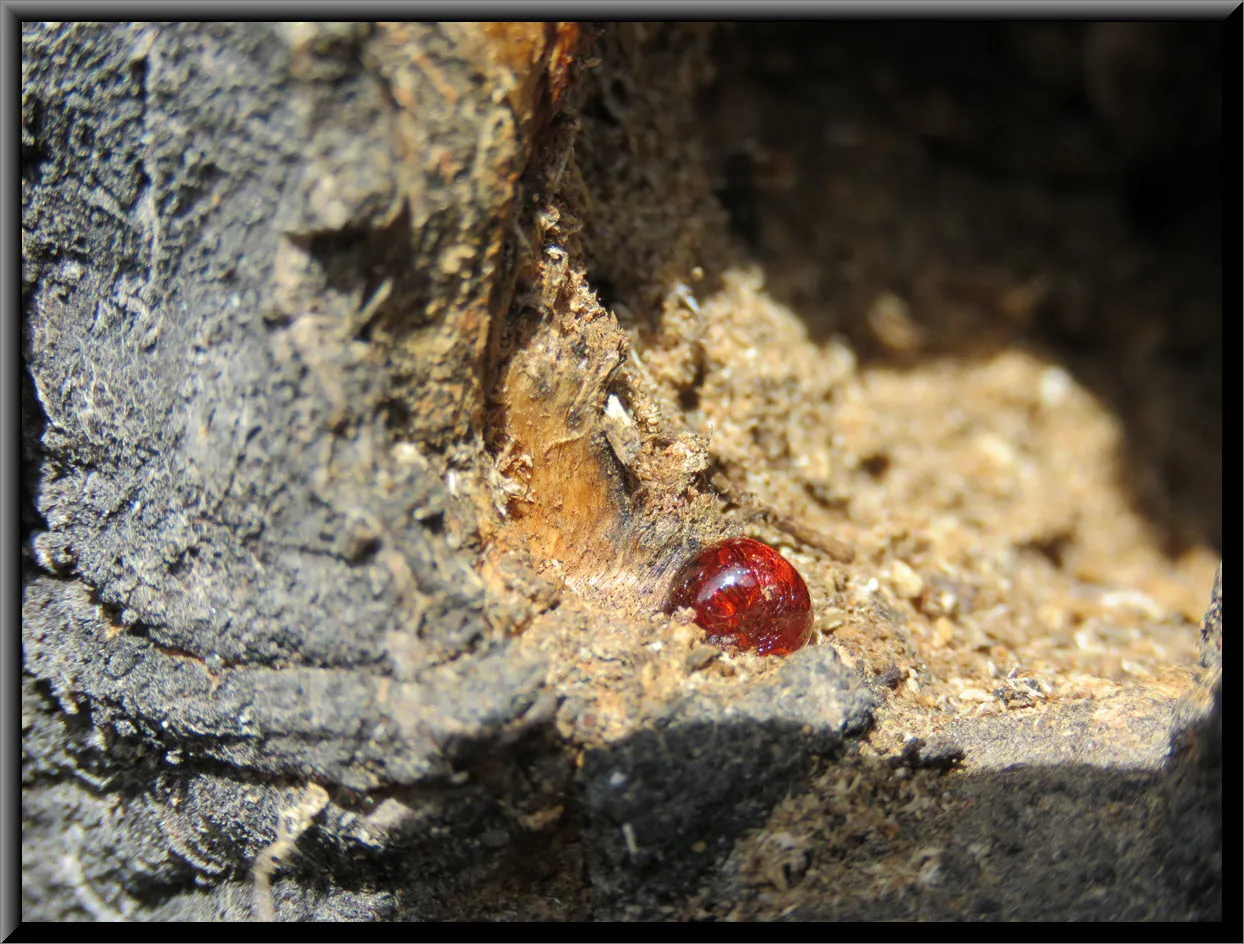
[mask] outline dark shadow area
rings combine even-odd
[[[828,757],[842,746],[834,731],[808,731],[796,723],[748,720],[744,722],[708,722],[653,726],[622,742],[586,754],[580,774],[589,847],[594,852],[588,868],[593,885],[623,917],[635,917],[676,896],[692,893],[703,876],[746,830],[760,827],[777,802],[808,779],[815,755]]]
[[[701,889],[701,900],[726,909],[759,880],[760,901],[768,888],[809,884],[804,900],[819,901],[784,916],[796,920],[1213,920],[1221,918],[1221,840],[1220,765],[1204,750],[1195,761],[1160,768],[1043,762],[1043,746],[1034,743],[1030,757],[1000,770],[963,772],[944,762],[974,751],[971,735],[935,747],[927,761],[904,756],[882,765],[865,765],[853,752],[823,753],[834,737],[794,725],[749,720],[652,728],[587,757],[581,770],[590,878],[604,900],[598,917],[661,918],[671,904]],[[773,864],[783,878],[766,882],[772,871],[761,864],[758,875],[740,874],[740,837],[758,826],[778,838],[771,851],[779,857],[786,846],[804,851],[789,862]],[[781,818],[768,820],[786,797],[796,797],[803,814],[788,836]],[[1188,764],[1197,767],[1197,790],[1187,781]],[[889,892],[878,892],[878,875],[886,875]],[[852,785],[842,794],[826,786],[835,782]],[[888,812],[874,817],[862,812],[870,805]],[[998,726],[1021,724],[1003,716]]]
[[[464,752],[461,773],[441,780],[358,795],[334,787],[332,801],[284,858],[273,888],[283,919],[508,920],[662,919],[686,913],[689,896],[712,912],[763,905],[775,873],[786,889],[807,890],[782,917],[793,920],[1221,920],[1221,694],[1175,736],[1171,760],[1162,768],[1136,754],[1130,766],[1050,761],[1051,756],[1094,752],[1092,724],[1072,737],[1048,716],[1040,734],[1017,737],[1034,715],[982,718],[934,745],[918,743],[878,764],[862,761],[850,736],[861,732],[749,716],[650,724],[630,737],[578,757],[549,721],[520,736],[479,741]],[[281,787],[282,781],[195,758],[177,766],[139,742],[114,742],[104,756],[83,744],[64,759],[110,779],[97,795],[123,796],[134,812],[79,849],[85,867],[118,849],[128,855],[172,844],[145,872],[125,879],[126,894],[143,909],[188,909],[202,919],[230,915],[250,900],[250,865],[276,829],[277,816],[303,792],[300,779],[277,802],[259,786]],[[962,758],[983,757],[1004,741],[1014,760],[1000,769],[963,771]],[[770,868],[746,857],[759,835],[761,849],[800,851]],[[92,721],[39,712],[51,723],[89,736]],[[787,702],[826,697],[815,685],[782,689]],[[778,809],[788,798],[798,805],[794,821]],[[56,777],[73,782],[67,766]]]
[[[1150,23],[739,24],[723,28],[716,40],[717,79],[701,101],[702,133],[715,166],[717,192],[740,244],[764,267],[767,291],[803,317],[814,340],[845,335],[865,365],[912,366],[938,358],[973,359],[1018,347],[1063,366],[1119,416],[1126,437],[1118,463],[1124,489],[1173,556],[1202,541],[1221,549],[1223,113],[1224,72],[1239,68],[1222,22]],[[899,300],[898,326],[887,298]]]
[[[1188,841],[1166,846],[1175,836],[1171,821],[1163,820],[1149,833],[1143,812],[1165,789],[1163,774],[1086,766],[1050,767],[1034,766],[965,776],[947,783],[954,807],[922,824],[909,840],[924,847],[921,880],[872,901],[845,895],[831,904],[803,909],[790,916],[797,920],[955,920],[1060,921],[1221,919],[1221,886],[1216,897],[1189,883],[1193,877],[1179,871]],[[1185,894],[1192,914],[1171,911]],[[864,849],[853,867],[867,869],[870,857]],[[1119,812],[1112,816],[1101,813],[1106,808]],[[1014,889],[1027,890],[1021,898]]]

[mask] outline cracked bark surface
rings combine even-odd
[[[967,719],[877,765],[860,758],[860,740],[889,696],[879,679],[826,643],[760,668],[707,654],[689,627],[649,620],[646,602],[683,553],[724,530],[717,493],[739,495],[738,474],[686,422],[714,340],[682,281],[703,245],[725,237],[729,194],[680,164],[650,189],[679,193],[703,215],[628,243],[641,226],[584,183],[615,146],[658,166],[662,133],[625,118],[654,65],[681,101],[702,84],[704,35],[631,26],[603,37],[571,24],[23,24],[23,345],[23,912],[25,920],[345,920],[727,916],[821,919],[908,917],[1221,917],[1221,577],[1202,631],[1202,680],[1180,701],[1158,693],[1063,706],[1021,737],[1008,715]],[[953,802],[886,843],[833,851],[904,863],[852,885],[837,900],[777,907],[752,896],[755,873],[783,892],[808,873],[801,827],[949,797],[943,777],[966,756],[973,762]],[[840,538],[807,531],[816,560],[853,561]],[[609,77],[574,99],[587,57],[603,55]],[[594,123],[593,168],[573,157],[582,114]],[[1099,744],[1101,710],[1127,719],[1115,742]],[[649,366],[684,385],[686,397],[660,397]],[[626,307],[662,311],[660,331],[639,326]],[[867,810],[832,804],[837,776]]]

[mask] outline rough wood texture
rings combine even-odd
[[[1207,358],[1222,319],[1194,293],[1146,310],[1150,283],[1203,284],[1211,257],[1157,272],[1114,223],[1108,182],[1158,150],[1110,63],[1169,62],[1152,34],[1053,28],[1017,33],[1007,80],[905,69],[928,44],[912,33],[761,32],[656,24],[199,24],[24,24],[22,120],[23,220],[23,906],[25,919],[850,918],[1212,918],[1221,916],[1221,583],[1216,579],[1195,681],[1188,584],[1216,541],[1221,438],[1199,437],[1196,402],[1222,375],[1161,360],[1168,348]],[[785,661],[719,654],[694,627],[654,612],[670,573],[701,542],[744,531],[782,542],[807,577],[819,621],[816,642]],[[1136,482],[1166,497],[1145,456],[1203,440],[1178,462],[1156,528],[1195,550],[1175,568],[1104,481],[1101,445],[1115,429],[1084,391],[1110,363],[1040,371],[1027,353],[976,365],[978,350],[1027,344],[1044,318],[1053,337],[1116,339],[1150,382],[1134,415],[1120,396]],[[1052,235],[1030,265],[1095,272],[1095,245],[1123,246],[1098,308],[1075,307],[1076,289],[1028,275],[1030,243],[1003,239],[1015,218]],[[1081,45],[1097,106],[1127,146],[1120,171],[1090,118],[1040,110],[1082,84]],[[965,160],[988,150],[994,163],[933,177],[930,153]],[[971,423],[1029,439],[1021,462],[1006,435],[964,438]],[[879,102],[841,93],[844,62]],[[1082,201],[1050,184],[1069,177],[1095,192]],[[1028,102],[1042,121],[1012,120],[1011,101]],[[1118,682],[1126,654],[1148,675]],[[1130,591],[1138,573],[1160,602]]]
[[[51,854],[63,829],[26,833],[30,852],[27,916],[75,914],[106,859],[126,863],[121,881],[140,897],[111,907],[140,914],[201,875],[244,875],[292,782],[316,780],[368,806],[366,791],[450,778],[463,753],[511,735],[540,696],[544,671],[520,659],[485,617],[483,588],[470,559],[475,513],[441,478],[478,408],[497,256],[543,86],[512,90],[465,62],[451,27],[289,26],[28,24],[24,31],[24,275],[27,363],[43,429],[27,429],[42,521],[24,598],[25,703],[40,723],[52,705],[82,722],[83,749],[104,772],[86,794],[51,754],[35,750],[27,770],[27,818],[102,817],[81,840]],[[82,863],[81,895],[48,896],[34,859],[55,871],[64,855]],[[392,908],[391,893],[331,893],[312,910],[327,917],[337,908]],[[202,851],[143,856],[141,846],[163,847],[155,823]],[[243,805],[177,802],[179,793],[223,792]],[[529,124],[521,129],[501,92],[518,95]],[[125,814],[136,804],[151,806],[150,826]],[[529,69],[543,72],[543,26]],[[215,842],[219,827],[237,842]]]

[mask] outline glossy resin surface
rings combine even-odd
[[[772,547],[751,538],[735,537],[702,549],[681,568],[672,582],[665,610],[670,611],[687,606],[695,612],[695,622],[704,629],[710,642],[726,649],[753,650],[759,654],[787,655],[802,647],[809,639],[812,627],[811,599],[806,584],[794,567]]]

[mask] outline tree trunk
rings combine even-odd
[[[739,896],[741,845],[837,763],[854,765],[886,691],[827,644],[751,670],[721,660],[679,616],[652,616],[674,569],[694,550],[727,532],[721,496],[746,505],[745,476],[686,421],[715,329],[684,283],[747,292],[726,268],[740,259],[737,199],[700,167],[660,149],[696,111],[710,31],[558,24],[47,24],[23,23],[23,918],[164,920],[664,917]],[[1146,773],[1128,782],[1016,736],[1005,715],[859,771],[864,783],[891,784],[895,767],[934,779],[972,750],[1051,769],[976,780],[976,825],[1056,788],[1062,824],[1103,815],[1101,796],[1155,797],[1178,847],[1168,858],[1149,840],[1123,872],[1153,871],[1151,883],[1089,902],[1057,853],[1090,871],[1097,861],[1067,829],[1028,838],[1034,864],[1005,872],[985,914],[1206,916],[1222,886],[1183,880],[1213,858],[1221,715],[1212,672],[1165,766],[1170,698],[1119,736]],[[966,901],[980,879],[952,813],[891,840],[942,851],[915,864],[924,882],[938,861],[945,901]],[[792,912],[807,917],[883,917],[897,907],[879,882],[849,898]],[[763,514],[824,567],[854,558],[842,541]],[[1095,737],[1083,705],[1057,717],[1077,744]],[[779,842],[776,889],[804,874]],[[1150,826],[1092,822],[1120,842]],[[597,137],[584,142],[579,117],[596,108]],[[644,89],[647,69],[658,69],[664,97]],[[643,99],[654,127],[625,115]],[[613,148],[633,158],[611,181]],[[883,610],[864,618],[902,637]]]

